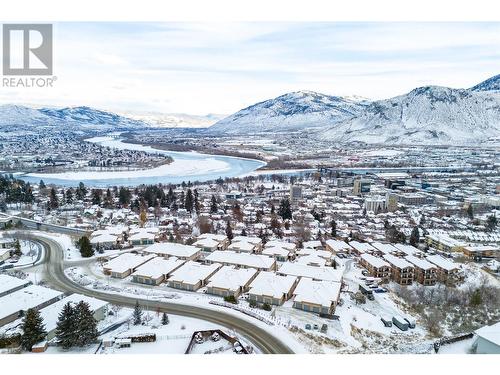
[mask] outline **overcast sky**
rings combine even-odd
[[[5,103],[63,106],[85,105],[121,112],[172,112],[196,114],[229,114],[254,103],[292,91],[310,90],[332,95],[358,95],[374,99],[387,98],[405,93],[416,87],[430,84],[454,87],[469,87],[500,72],[500,23],[231,23],[227,24],[147,23],[59,23],[54,25],[55,74],[58,79],[53,89],[16,89],[0,88],[0,102]]]

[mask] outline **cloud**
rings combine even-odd
[[[58,77],[55,88],[42,90],[33,89],[1,90],[0,101],[34,103],[41,105],[86,105],[118,111],[182,112],[195,114],[216,113],[230,113],[253,103],[290,91],[307,89],[335,95],[358,95],[374,98],[383,98],[402,94],[417,86],[428,84],[467,87],[498,73],[498,62],[500,58],[500,23],[252,23],[59,23],[55,25],[55,73]]]

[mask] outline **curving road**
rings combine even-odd
[[[234,315],[201,307],[184,305],[175,303],[153,301],[141,298],[125,296],[98,291],[88,289],[72,281],[65,275],[63,266],[64,260],[64,251],[60,245],[55,241],[49,239],[37,237],[33,235],[31,239],[40,243],[45,247],[45,258],[42,263],[44,268],[45,279],[47,283],[62,291],[82,294],[101,299],[116,305],[132,307],[138,302],[143,305],[147,305],[151,309],[178,315],[196,318],[229,327],[242,334],[252,342],[262,353],[269,354],[292,354],[293,352],[286,344],[262,328]]]

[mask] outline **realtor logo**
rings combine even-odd
[[[53,69],[53,30],[51,24],[3,24],[3,75],[6,76],[48,76],[52,75]]]

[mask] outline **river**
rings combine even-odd
[[[111,171],[107,170],[85,171],[71,171],[56,173],[38,173],[16,174],[17,178],[33,183],[38,183],[41,179],[47,184],[54,184],[64,186],[76,186],[81,182],[89,186],[97,187],[120,186],[136,186],[142,184],[156,184],[160,183],[167,184],[175,184],[185,182],[205,181],[214,180],[218,178],[235,177],[246,175],[265,165],[263,161],[228,156],[203,154],[195,152],[179,152],[158,150],[148,146],[137,144],[125,143],[122,139],[106,136],[87,139],[87,141],[114,148],[143,151],[153,153],[168,155],[173,158],[173,162],[169,164],[150,169],[127,171]]]

